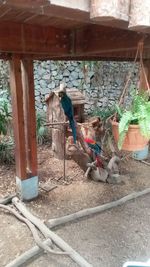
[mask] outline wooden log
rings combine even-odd
[[[52,129],[52,149],[54,156],[55,157],[61,160],[64,159],[64,145],[63,130],[61,129]]]
[[[6,205],[10,203],[11,203],[12,199],[13,198],[17,195],[15,194],[11,194],[13,195],[10,195],[0,199],[0,204]]]
[[[99,21],[103,24],[104,21],[105,23],[105,25],[112,26],[110,27],[114,26],[118,27],[127,26],[129,13],[129,0],[122,0],[124,1],[116,0],[108,0],[110,1],[104,0],[91,0],[91,4],[90,15],[91,19],[98,21]]]
[[[87,179],[91,170],[91,167],[88,167],[84,175]]]
[[[23,264],[27,264],[29,260],[32,260],[30,259],[35,258],[35,256],[39,255],[44,252],[43,249],[39,248],[38,246],[34,246],[34,247],[28,250],[12,261],[5,266],[6,267],[19,267],[23,265]],[[51,241],[52,240],[48,239],[44,241],[43,244],[49,246],[51,245]]]
[[[90,174],[90,176],[94,181],[101,182],[105,182],[106,184],[108,176],[108,171],[106,169],[102,168],[98,167],[100,168],[97,167],[95,171],[93,168]]]
[[[148,166],[150,166],[150,163],[143,160],[141,162]]]
[[[92,208],[89,208],[81,210],[75,213],[58,218],[52,219],[49,220],[47,224],[49,228],[52,228],[57,226],[60,225],[79,219],[99,213],[124,204],[128,201],[135,199],[146,194],[150,193],[150,188],[147,188],[142,191],[138,192],[134,192],[122,198],[112,202]]]
[[[81,169],[85,172],[87,171],[87,165],[90,161],[91,163],[91,158],[89,157],[87,153],[86,154],[83,150],[79,150],[79,149],[77,150],[73,150],[71,154],[71,158],[79,165]]]
[[[148,0],[140,1],[142,0],[131,0],[130,12],[129,29],[133,30],[138,31],[150,32],[150,1]]]
[[[27,225],[31,231],[31,232],[36,243],[39,247],[45,251],[55,254],[60,254],[60,252],[55,251],[51,249],[47,245],[43,244],[39,236],[36,228],[31,222],[29,222],[31,221],[26,218],[25,218],[18,212],[14,209],[8,206],[1,204],[0,203],[0,208],[1,208],[8,211],[16,217],[21,221]],[[52,247],[52,243],[51,241],[51,245]],[[62,253],[61,254],[62,256]]]
[[[51,238],[56,245],[61,249],[66,252],[69,253],[68,255],[72,260],[78,264],[78,266],[85,267],[92,267],[92,265],[90,264],[81,256],[73,249],[62,239],[60,237],[50,230],[48,228],[42,221],[30,213],[23,204],[18,198],[14,198],[12,201],[13,203],[19,211],[37,227],[43,234],[49,238]]]
[[[118,165],[120,161],[120,158],[119,157],[115,155],[115,156],[112,157],[109,162],[107,166],[107,168],[109,172],[109,173],[113,174],[114,173],[119,173],[119,170]]]

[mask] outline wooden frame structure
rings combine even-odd
[[[75,0],[77,1],[57,0],[34,0],[8,0],[6,1],[0,1],[0,58],[9,60],[10,64],[10,80],[12,100],[15,143],[16,175],[17,189],[20,193],[22,199],[28,200],[38,196],[37,154],[36,141],[36,126],[35,115],[34,92],[33,60],[45,60],[49,59],[58,60],[111,60],[122,61],[134,59],[138,41],[144,39],[144,46],[143,57],[145,61],[146,70],[150,81],[150,34],[135,32],[122,28],[116,28],[100,25],[100,23],[90,20],[89,0]]]

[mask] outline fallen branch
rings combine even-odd
[[[118,163],[120,162],[120,158],[117,156],[113,156],[110,160],[107,166],[107,170],[109,171],[109,174],[113,173],[111,174],[115,173],[119,173]]]
[[[91,170],[91,167],[88,167],[84,175],[86,179],[87,177],[88,179],[88,176]]]
[[[42,249],[47,252],[55,254],[62,254],[62,253],[55,251],[51,249],[47,245],[43,244],[43,243],[39,236],[36,228],[29,220],[25,218],[21,215],[14,209],[9,207],[2,204],[0,204],[0,208],[4,209],[8,211],[14,215],[14,216],[27,225],[29,229],[30,229],[34,239],[37,245]],[[51,241],[51,245],[52,247],[52,243]]]
[[[89,163],[87,163],[87,169],[84,175],[87,179],[88,177],[88,176],[92,168],[96,169],[96,161]]]
[[[25,262],[27,265],[27,261],[31,260],[31,258],[32,258],[43,252],[43,249],[39,248],[38,246],[34,246],[34,247],[28,250],[12,261],[5,266],[6,267],[17,267],[22,266]],[[44,244],[43,245],[49,246],[51,245],[51,241],[52,240],[48,239],[42,243]]]
[[[150,166],[150,163],[143,160],[141,160],[141,162],[149,166]]]
[[[109,209],[116,207],[125,203],[128,201],[144,195],[150,193],[150,188],[148,188],[144,190],[139,192],[135,192],[128,195],[118,200],[108,203],[107,203],[103,205],[92,208],[85,209],[72,214],[68,215],[58,218],[54,219],[50,219],[47,224],[49,228],[53,228],[53,227],[67,223],[84,217],[89,216],[93,214],[100,213]]]
[[[73,249],[62,239],[60,237],[50,230],[48,228],[41,220],[37,218],[29,212],[23,204],[18,198],[14,198],[12,201],[13,203],[20,212],[29,220],[46,236],[52,239],[53,241],[59,248],[68,253],[68,256],[73,259],[73,261],[77,263],[79,265],[77,266],[86,267],[92,267],[92,265],[90,264],[81,256]]]
[[[7,196],[1,199],[0,200],[0,204],[6,205],[10,203],[12,200],[12,198],[16,196],[16,194],[12,194],[12,195]]]

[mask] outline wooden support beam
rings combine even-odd
[[[78,0],[74,1],[62,0],[50,0],[52,1],[46,0],[36,0],[38,1],[32,0],[8,0],[2,5],[5,7],[14,9],[18,10],[22,10],[28,12],[29,12],[38,17],[40,17],[42,14],[44,19],[44,16],[46,20],[48,19],[52,19],[56,18],[57,21],[57,19],[68,20],[72,21],[73,20],[84,23],[90,21],[90,12],[89,14],[90,8],[90,1],[88,0]]]
[[[8,0],[6,1],[5,1],[3,5],[9,6],[13,8],[21,8],[26,9],[24,8],[28,9],[32,9],[32,8],[34,9],[40,7],[44,5],[44,6],[50,4],[50,1],[48,0],[23,0],[19,1],[21,0],[17,1],[19,0]]]
[[[11,56],[11,53],[15,53],[20,54],[20,57],[43,60],[47,59],[65,60],[69,60],[73,59],[82,60],[97,58],[98,60],[107,59],[132,60],[135,56],[138,42],[142,39],[142,35],[138,33],[125,30],[111,28],[98,25],[89,25],[73,31],[67,30],[57,29],[53,27],[44,27],[8,22],[0,22],[0,53]],[[145,36],[144,44],[143,59],[150,59],[150,35]]]
[[[29,177],[32,177],[37,175],[37,154],[36,133],[36,124],[35,105],[34,84],[33,63],[33,61],[29,59],[25,59],[27,60],[22,60],[22,80],[23,86],[24,106],[25,127],[26,151],[27,163],[27,170]]]
[[[88,27],[80,28],[82,29],[77,29],[75,32],[75,52],[77,56],[79,54],[83,54],[87,56],[101,53],[100,54],[110,53],[115,52],[116,54],[121,52],[132,51],[136,51],[138,42],[143,38],[143,35],[135,32],[131,32],[127,30],[116,29],[114,28],[96,25],[89,25]],[[145,36],[144,45],[144,50],[148,49],[150,52],[150,35]]]
[[[33,73],[33,66],[30,61],[24,62],[23,66],[24,74],[22,78],[22,74],[21,61],[19,56],[13,55],[10,61],[10,81],[12,101],[13,119],[14,132],[15,142],[15,148],[16,170],[16,177],[17,191],[20,196],[21,200],[30,200],[38,196],[38,185],[37,166],[36,149],[35,122],[34,99]],[[21,82],[23,77],[23,83]],[[26,125],[26,131],[24,130]]]
[[[19,57],[15,56],[13,56],[11,61],[10,59],[10,79],[11,95],[12,101],[13,121],[14,134],[15,142],[15,150],[16,170],[16,176],[20,178],[22,180],[27,178],[26,169],[26,162],[25,143],[24,122],[23,101],[22,76],[21,78],[21,62]]]
[[[67,30],[57,29],[53,27],[45,27],[22,24],[10,22],[0,22],[0,52],[6,52],[24,54],[39,54],[44,55],[46,54],[50,56],[53,55],[65,55],[70,53],[70,32]]]
[[[45,8],[50,6],[54,6],[58,8],[62,8],[61,7],[68,9],[72,9],[75,13],[77,10],[81,10],[83,12],[89,12],[90,10],[90,1],[88,0],[78,0],[74,1],[62,0],[50,0],[52,1],[46,0],[20,0],[7,0],[3,5],[9,6],[14,8],[32,9],[43,7]],[[61,16],[61,14],[59,14],[59,9],[57,15]]]

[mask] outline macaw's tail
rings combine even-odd
[[[74,119],[70,119],[72,120],[69,120],[71,129],[72,129],[73,138],[74,140],[74,144],[76,144],[77,136],[76,129],[76,125]]]

